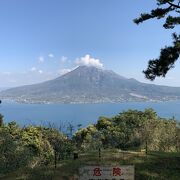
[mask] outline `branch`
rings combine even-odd
[[[180,17],[178,17],[168,16],[166,19],[166,21],[164,25],[162,26],[167,29],[171,29],[175,27],[175,25],[179,25],[180,23]]]
[[[134,23],[138,24],[150,19],[154,18],[158,18],[158,19],[162,18],[171,11],[175,9],[172,8],[172,6],[170,6],[166,8],[157,8],[152,10],[149,14],[147,13],[145,13],[141,14],[139,18],[134,19]]]
[[[144,71],[143,71],[147,79],[149,79],[153,81],[157,76],[160,76],[165,77],[165,76],[170,69],[174,67],[174,64],[178,59],[180,55],[180,35],[173,34],[173,37],[174,41],[172,46],[166,47],[162,49],[161,48],[160,57],[158,59],[154,59],[149,61],[149,63],[148,68]]]
[[[170,3],[172,2],[167,1],[168,4],[176,8],[180,9],[179,2],[178,5],[176,4]]]

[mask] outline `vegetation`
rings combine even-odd
[[[111,150],[105,149],[107,150],[102,150],[102,156],[100,160],[98,156],[97,151],[89,151],[85,153],[80,153],[79,159],[75,160],[61,160],[58,164],[56,169],[52,166],[45,166],[37,167],[33,169],[27,168],[23,168],[0,177],[0,179],[5,180],[20,179],[37,180],[35,179],[42,180],[73,180],[74,175],[78,175],[78,169],[84,165],[111,165],[109,166],[116,165],[128,165],[135,164],[135,179],[140,180],[168,180],[166,179],[175,180],[179,180],[180,174],[180,154],[176,153],[152,152],[147,155],[141,152],[123,151],[115,150],[111,149]]]
[[[159,58],[151,60],[149,60],[149,64],[147,70],[143,71],[144,72],[147,79],[154,80],[157,76],[161,76],[165,77],[165,76],[170,69],[174,67],[174,63],[178,60],[180,53],[180,34],[173,33],[173,45],[171,46],[166,46],[165,48],[161,49]],[[180,1],[178,0],[156,0],[157,2],[157,8],[152,10],[150,13],[142,13],[139,18],[138,18],[133,21],[137,24],[141,23],[147,20],[156,18],[159,19],[165,18],[165,22],[163,26],[166,29],[172,29],[176,26],[180,24],[180,15],[179,17],[180,9]]]
[[[70,155],[70,153],[73,149],[71,141],[67,137],[57,130],[55,129],[37,126],[30,126],[21,128],[14,122],[10,122],[12,123],[5,124],[0,127],[0,155],[1,153],[0,160],[0,174],[11,172],[26,166],[32,168],[32,169],[36,167],[44,166],[54,163],[54,155],[56,152],[56,159],[63,159]]]
[[[3,116],[0,116],[2,121],[0,128],[0,179],[12,179],[12,177],[17,177],[17,179],[55,179],[59,177],[65,179],[78,173],[78,169],[81,164],[87,165],[108,164],[135,164],[136,170],[136,176],[140,179],[146,179],[151,178],[158,179],[167,179],[170,177],[179,177],[180,163],[178,162],[180,157],[180,129],[179,124],[174,118],[170,119],[159,118],[154,110],[150,109],[146,109],[145,111],[129,110],[121,113],[111,118],[104,117],[100,117],[96,124],[84,128],[80,128],[71,138],[69,138],[58,130],[50,127],[35,126],[19,127],[14,121],[7,124],[3,123]],[[73,153],[79,153],[79,159],[73,161]],[[102,155],[100,159],[98,154],[100,148]],[[168,170],[164,171],[164,166],[165,164]],[[71,126],[70,134],[72,134],[73,127]]]
[[[130,149],[143,149],[145,148],[152,151],[176,152],[180,151],[180,137],[179,135],[180,131],[178,123],[173,119],[168,120],[163,118],[158,117],[156,113],[151,109],[146,109],[145,112],[136,110],[130,110],[123,112],[116,116],[111,118],[100,117],[96,125],[90,125],[86,128],[81,129],[75,133],[74,139],[77,144],[77,147],[81,147],[82,150],[89,149],[89,148],[93,149],[97,149],[97,147],[105,148],[116,148],[125,150]]]

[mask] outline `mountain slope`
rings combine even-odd
[[[32,85],[18,87],[7,90],[0,92],[0,98],[12,99],[18,101],[24,102],[39,103],[55,102],[60,103],[86,103],[109,102],[115,102],[134,101],[161,100],[165,100],[180,99],[180,88],[176,87],[158,86],[149,84],[141,83],[134,79],[128,79],[117,74],[112,71],[104,70],[93,67],[81,66],[68,73],[53,80],[47,81],[43,83]]]

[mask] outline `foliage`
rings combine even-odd
[[[0,128],[3,124],[3,116],[4,115],[0,114]]]
[[[58,153],[59,157],[63,158],[69,156],[73,149],[72,145],[65,135],[64,135],[55,129],[38,126],[31,126],[20,128],[14,121],[0,127],[0,155],[1,153],[0,160],[0,174],[16,170],[20,168],[27,167],[33,168],[50,164],[54,163],[54,158],[55,152]]]
[[[43,135],[44,133],[44,137],[48,138],[47,139],[54,151],[55,154],[55,150],[58,155],[58,159],[62,159],[66,158],[66,157],[71,155],[74,149],[72,142],[69,138],[57,130],[56,129],[44,128]]]
[[[26,148],[23,146],[21,146],[21,142],[19,140],[20,134],[16,135],[18,134],[15,133],[20,130],[18,128],[16,132],[10,133],[13,131],[9,125],[0,128],[0,155],[1,153],[0,160],[0,172],[8,172],[17,169],[26,165],[29,161],[31,157],[30,153],[27,148]]]
[[[101,132],[96,129],[97,128],[93,125],[89,125],[87,128],[83,128],[76,132],[75,136],[73,138],[75,142],[77,145],[77,149],[81,150],[98,149],[100,146],[101,148]]]
[[[71,139],[66,136],[58,130],[51,127],[34,126],[20,127],[14,121],[7,124],[3,124],[0,127],[0,175],[3,174],[16,171],[16,170],[25,168],[38,170],[46,166],[48,167],[56,161],[64,161],[68,158],[72,158],[73,151],[81,151],[85,152],[93,150],[104,149],[117,149],[125,150],[136,149],[143,150],[148,145],[148,152],[152,151],[175,152],[180,152],[180,127],[174,118],[170,119],[166,119],[158,117],[155,111],[151,109],[147,109],[143,111],[133,110],[125,111],[111,118],[103,117],[99,118],[96,124],[87,126],[86,128],[80,128]]]
[[[171,46],[166,46],[165,48],[161,49],[159,58],[155,59],[149,60],[149,62],[147,70],[143,71],[147,79],[154,80],[157,76],[161,76],[165,77],[165,76],[170,69],[174,67],[174,63],[178,60],[180,53],[180,34],[173,33],[173,45]],[[141,23],[147,20],[155,18],[159,19],[166,18],[165,22],[163,26],[166,29],[173,29],[175,26],[180,24],[180,15],[179,17],[180,9],[180,1],[178,0],[156,0],[157,2],[157,8],[152,10],[150,13],[145,13],[141,14],[139,18],[138,18],[133,21],[137,24]]]
[[[151,109],[146,109],[145,111],[131,110],[125,111],[114,117],[110,118],[100,117],[97,124],[88,126],[87,128],[83,128],[76,132],[74,136],[77,146],[83,149],[97,149],[98,147],[109,148],[132,149],[132,148],[143,149],[147,146],[145,145],[148,144],[148,150],[165,151],[179,151],[179,146],[178,142],[180,141],[179,136],[179,128],[177,123],[174,119],[170,120],[161,118],[157,116],[156,112]]]

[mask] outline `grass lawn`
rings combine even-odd
[[[75,160],[65,160],[59,162],[56,169],[52,166],[43,167],[32,169],[21,169],[15,172],[10,173],[6,176],[0,176],[0,179],[5,180],[13,180],[17,179],[18,180],[22,179],[39,180],[73,180],[73,175],[78,174],[78,168],[87,165],[107,165],[111,166],[116,165],[135,165],[135,179],[138,180],[180,180],[180,153],[176,153],[152,152],[147,155],[144,154],[144,152],[127,151],[111,150],[102,150],[101,156],[100,160],[96,151],[92,152],[82,153],[79,155],[79,159]]]

